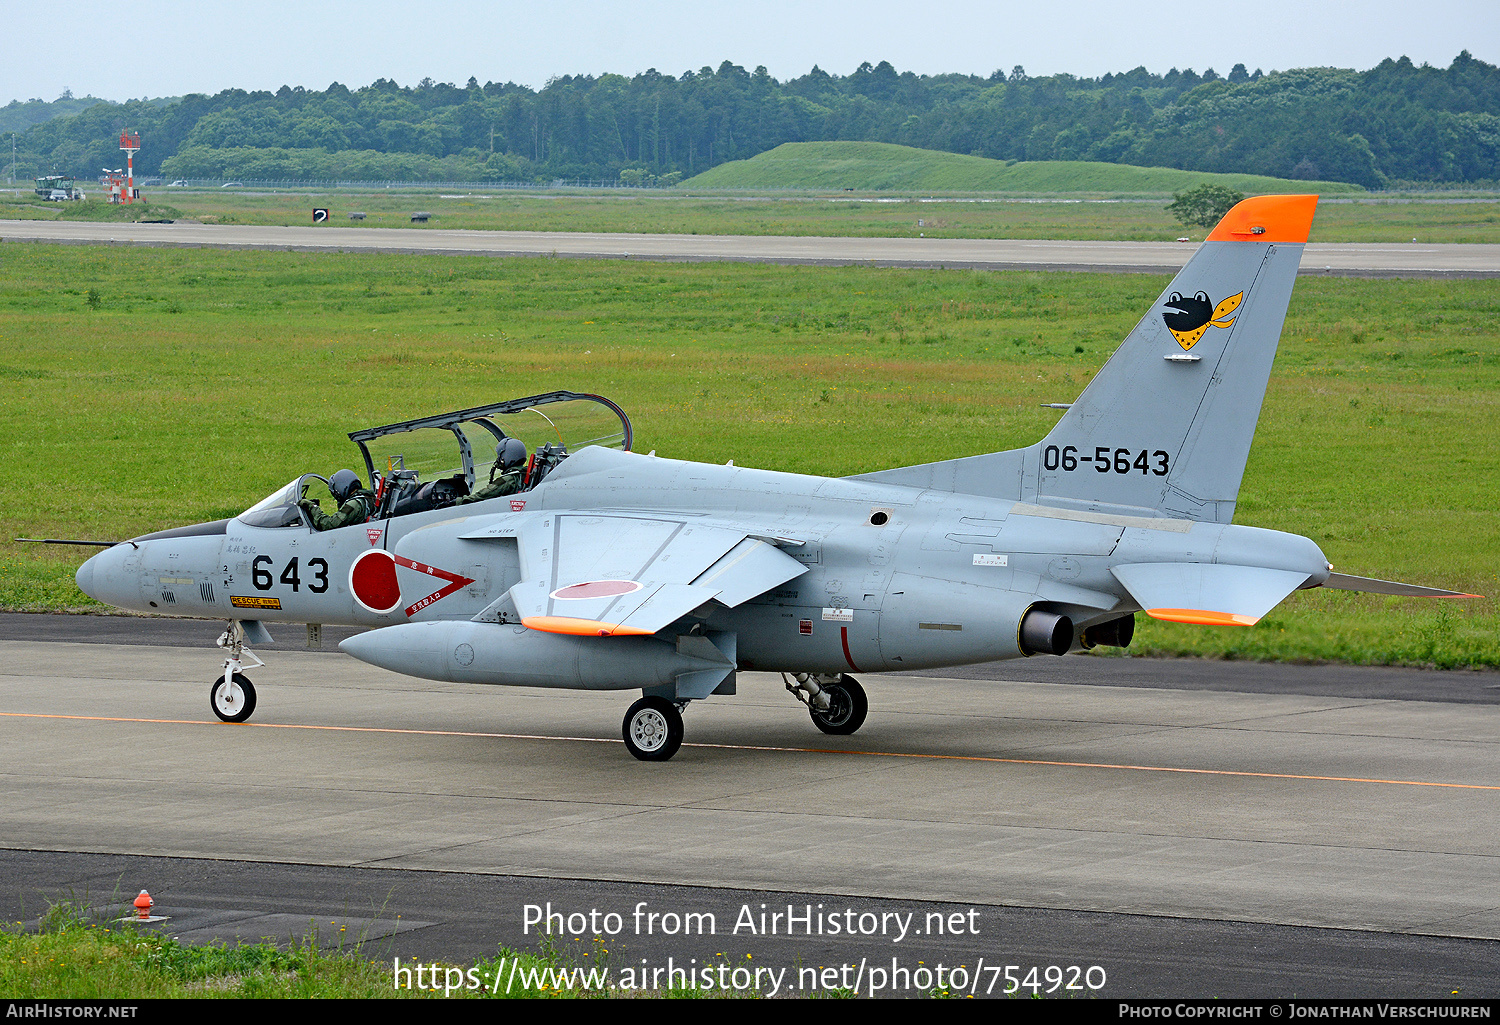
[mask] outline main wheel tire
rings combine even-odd
[[[819,730],[830,735],[852,735],[861,727],[868,713],[868,703],[865,691],[854,678],[844,673],[837,683],[827,685],[823,688],[830,698],[830,708],[826,711],[810,708],[811,718]]]
[[[249,679],[239,674],[234,674],[232,682],[226,685],[224,676],[219,677],[212,686],[210,696],[210,705],[215,715],[224,722],[240,723],[248,720],[254,711],[256,704],[256,692]]]
[[[626,747],[636,759],[648,761],[664,761],[672,758],[681,746],[684,730],[681,714],[673,704],[660,697],[645,697],[631,705],[623,720],[623,736]]]

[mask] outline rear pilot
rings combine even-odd
[[[456,501],[455,505],[472,503],[515,493],[521,488],[527,456],[525,444],[517,438],[506,438],[496,446],[496,459],[491,469],[489,483],[479,490]]]

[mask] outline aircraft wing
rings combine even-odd
[[[806,567],[770,543],[733,524],[705,523],[699,517],[647,513],[624,515],[558,511],[507,516],[460,537],[469,540],[517,539],[522,579],[509,592],[525,626],[545,632],[589,636],[650,635],[713,599],[732,608],[806,571]]]

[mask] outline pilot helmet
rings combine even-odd
[[[330,481],[330,489],[333,496],[338,502],[343,503],[357,490],[361,487],[361,481],[353,471],[348,469],[341,469],[334,474]]]
[[[507,437],[496,446],[496,465],[502,472],[512,470],[524,466],[527,459],[527,453],[526,446],[520,439]]]

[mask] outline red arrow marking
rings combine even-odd
[[[431,604],[474,582],[472,578],[468,578],[442,569],[418,563],[398,555],[393,558],[397,565],[449,581],[447,586],[419,600],[405,610],[405,614],[409,617]]]

